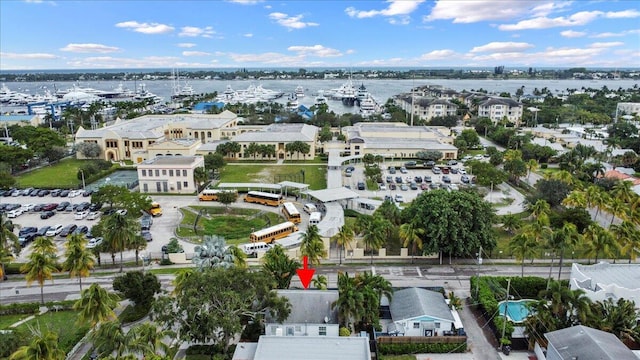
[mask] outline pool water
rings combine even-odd
[[[499,314],[504,316],[506,308],[508,318],[515,323],[521,323],[528,317],[530,312],[527,305],[535,302],[535,300],[527,299],[523,299],[515,301],[511,300],[507,303],[503,301],[499,303]]]

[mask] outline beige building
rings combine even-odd
[[[294,124],[272,124],[263,128],[258,131],[246,131],[232,138],[231,141],[237,142],[241,147],[241,152],[237,154],[237,158],[242,159],[253,160],[254,156],[245,152],[250,144],[254,143],[262,145],[269,145],[275,147],[275,159],[302,159],[315,156],[317,143],[318,127],[305,124],[296,123]],[[310,149],[308,154],[288,153],[286,150],[286,144],[300,141],[309,145]],[[261,155],[257,154],[255,159],[262,159]],[[274,159],[274,157],[269,156],[264,159]]]
[[[486,117],[491,119],[495,123],[499,122],[506,118],[510,122],[516,124],[517,127],[522,120],[523,112],[523,105],[511,99],[505,98],[489,98],[478,105],[478,117]]]
[[[239,132],[237,127],[239,119],[236,114],[229,111],[225,111],[219,114],[184,114],[162,115],[147,115],[129,120],[118,119],[111,125],[93,130],[88,130],[80,127],[76,133],[75,140],[76,144],[84,142],[98,143],[102,150],[100,158],[112,161],[130,160],[136,163],[140,163],[160,153],[183,154],[190,154],[195,153],[191,146],[180,142],[166,142],[170,140],[194,140],[201,144],[235,136]],[[165,143],[161,146],[155,145],[158,143]],[[83,157],[78,152],[78,158]]]
[[[394,98],[394,104],[398,106],[408,113],[418,117],[423,120],[428,121],[435,117],[456,116],[457,114],[458,106],[446,99],[422,97],[415,94],[402,94],[402,95]]]
[[[443,159],[456,159],[458,155],[458,149],[453,145],[454,137],[450,130],[445,127],[413,126],[398,122],[379,122],[371,123],[361,122],[345,128],[342,131],[347,140],[343,151],[343,155],[363,155],[368,154],[381,155],[387,158],[415,158],[417,153],[421,151],[433,150],[440,151],[443,155]]]
[[[140,193],[165,193],[188,194],[196,192],[197,188],[194,178],[194,170],[200,167],[204,167],[204,158],[200,156],[160,156],[144,161],[137,166]]]

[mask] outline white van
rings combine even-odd
[[[244,251],[246,255],[253,255],[257,253],[258,252],[265,252],[269,250],[272,246],[271,245],[266,243],[267,242],[254,242],[256,243],[251,243],[241,244],[240,249]]]
[[[309,221],[309,225],[318,225],[321,220],[322,214],[319,212],[312,212],[310,215]]]
[[[305,205],[304,203],[303,209],[306,213],[310,214],[317,211],[317,209],[315,205],[311,203],[306,203]]]

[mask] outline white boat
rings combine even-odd
[[[305,95],[304,91],[304,87],[300,85],[295,88],[295,94],[298,98],[300,97],[304,97]]]
[[[178,70],[172,70],[173,86],[173,90],[172,99],[179,99],[187,97],[191,97],[195,95],[195,92],[193,88],[186,80],[184,84],[180,84],[180,76]]]
[[[286,106],[287,110],[292,111],[298,110],[299,104],[296,92],[292,93],[288,96],[288,97]]]
[[[323,91],[319,91],[318,94],[315,99],[315,104],[314,104],[316,107],[327,104],[327,99],[324,95],[324,93]]]
[[[369,96],[359,101],[360,105],[360,115],[366,118],[380,113],[381,112],[381,108],[377,102],[373,97]]]
[[[332,100],[340,100],[344,105],[349,106],[354,106],[356,102],[357,98],[357,91],[349,77],[349,80],[338,88],[330,90]]]
[[[156,95],[146,90],[146,86],[143,82],[139,86],[139,87],[134,96],[134,101],[141,101],[157,103],[161,102],[161,98],[160,98]]]

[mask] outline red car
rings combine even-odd
[[[57,203],[49,203],[42,207],[42,211],[52,211],[56,209],[58,205]]]

